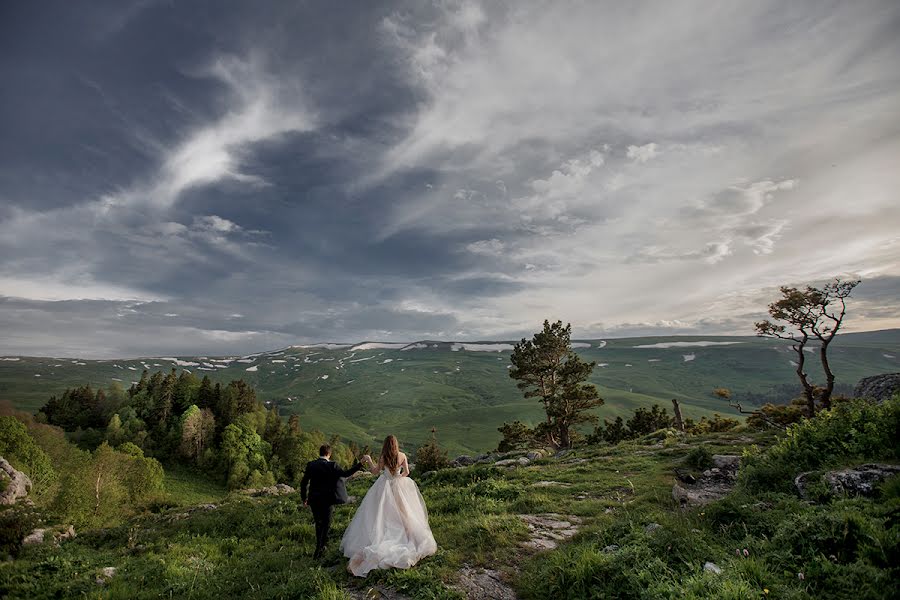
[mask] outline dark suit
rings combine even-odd
[[[321,457],[307,464],[300,486],[301,499],[309,505],[312,511],[316,530],[316,557],[321,555],[326,545],[334,505],[347,503],[349,501],[343,479],[362,469],[362,465],[357,461],[349,470],[343,470],[334,462]]]

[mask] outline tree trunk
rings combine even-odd
[[[804,349],[808,339],[804,332],[804,338],[796,345],[792,347],[798,355],[798,360],[796,372],[803,386],[805,395],[807,402],[807,410],[809,418],[813,418],[816,412],[815,401],[815,389],[809,382],[806,374],[804,371],[805,357],[805,353]]]
[[[831,409],[831,398],[835,383],[835,377],[830,368],[827,356],[827,348],[830,340],[826,341],[823,341],[820,350],[820,355],[821,361],[826,378],[826,386],[824,390],[821,394],[821,403],[824,409]]]
[[[685,429],[681,411],[680,406],[678,400],[673,398],[672,400],[674,416],[674,425],[676,429],[683,432]]]

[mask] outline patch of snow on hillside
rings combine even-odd
[[[607,341],[600,341],[596,347],[599,349],[599,348],[603,348],[607,345]]]
[[[576,343],[571,343],[571,347],[574,348],[590,348],[593,346],[589,343],[575,342]]]
[[[215,365],[208,363],[202,363],[202,367],[203,367],[207,370],[213,370],[217,367]]]
[[[661,362],[661,359],[648,359],[648,362]]]
[[[284,360],[273,360],[270,362],[275,363],[285,363],[288,361]]]
[[[417,344],[412,344],[405,347],[400,350],[402,351],[406,351],[418,349],[425,349],[429,346],[427,344],[415,343]]]
[[[367,342],[358,345],[351,348],[352,351],[358,351],[378,349],[402,349],[408,346],[408,343],[391,343],[371,342]]]
[[[111,378],[111,380],[116,381],[122,382],[121,381],[123,380],[119,378]]]
[[[510,344],[493,344],[471,343],[453,343],[450,350],[457,351],[461,350],[483,352],[497,352],[512,351],[514,347]]]
[[[689,347],[698,347],[719,346],[740,344],[744,342],[733,341],[727,342],[705,341],[695,341],[693,342],[665,342],[654,344],[637,345],[633,348],[652,349],[682,348]]]
[[[41,377],[41,375],[39,374],[35,374],[34,377]]]
[[[609,363],[598,363],[597,367],[598,366],[601,367],[605,367],[609,366]]]
[[[356,380],[354,379],[350,380],[345,383],[348,384],[348,385],[354,382]]]
[[[249,358],[245,359],[239,359],[235,362],[244,363],[251,363],[255,362],[256,359],[254,358]]]
[[[385,359],[379,364],[387,364],[393,362],[394,359],[392,359],[388,358],[390,359]]]
[[[386,390],[382,392],[378,395],[380,396],[383,396],[387,394],[388,392],[388,390]]]
[[[370,360],[376,358],[375,356],[369,356],[371,357],[366,357],[358,359],[350,360],[347,362],[354,363]]]
[[[696,354],[690,353],[692,354],[687,354],[683,355],[683,362],[687,362],[694,361],[696,358]]]
[[[325,374],[326,375],[321,375],[321,379],[323,380],[327,380],[329,377],[329,375]]]
[[[799,365],[800,364],[792,360],[788,360],[789,364],[794,367],[798,367]]]
[[[244,369],[248,372],[257,372],[258,370],[259,365],[255,365]]]
[[[2,357],[4,358],[0,358],[0,360],[5,361],[18,361],[22,360],[18,357]]]
[[[135,371],[137,370],[137,368],[132,366],[130,366],[126,367],[130,370]]]
[[[887,354],[888,353],[883,353],[883,357],[890,359],[892,359],[897,358],[893,355]]]
[[[160,357],[159,360],[172,361],[176,366],[187,367],[197,367],[201,365],[196,362],[184,361],[177,358],[167,357]]]

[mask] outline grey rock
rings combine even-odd
[[[117,567],[104,567],[100,572],[97,577],[95,581],[97,585],[104,585],[117,574]]]
[[[453,462],[460,466],[468,466],[476,463],[476,459],[470,456],[466,455],[460,455],[453,460]]]
[[[900,472],[900,465],[880,464],[871,463],[840,470],[829,471],[822,474],[815,472],[807,472],[799,474],[794,480],[794,484],[801,498],[808,499],[809,486],[816,480],[823,482],[831,495],[861,496],[870,497],[876,494],[878,485],[886,479]]]
[[[523,543],[523,547],[541,551],[554,549],[561,542],[569,539],[577,534],[581,523],[580,518],[572,515],[562,515],[554,513],[546,513],[544,514],[523,514],[519,516],[529,528],[529,540]]]
[[[709,561],[703,564],[703,571],[718,575],[722,573],[722,569],[714,563]]]
[[[693,484],[682,481],[674,485],[672,492],[673,499],[682,507],[690,507],[701,506],[722,498],[732,490],[736,482],[741,457],[734,455],[714,455],[712,459],[715,466],[703,472],[701,476],[697,478]]]
[[[501,573],[495,570],[465,566],[459,572],[459,581],[456,587],[465,594],[467,600],[518,600],[513,588],[506,584]]]
[[[543,452],[539,451],[531,451],[526,454],[526,458],[527,458],[531,461],[542,459],[544,456]]]
[[[38,528],[29,533],[22,541],[22,546],[31,545],[35,545],[43,543],[46,530],[41,528]]]
[[[602,550],[603,553],[613,553],[619,550],[619,546],[615,544],[605,546]]]
[[[662,528],[661,524],[655,523],[651,523],[647,525],[646,525],[644,529],[646,533],[651,534]]]
[[[900,373],[890,373],[867,377],[860,380],[854,390],[854,396],[860,398],[869,398],[881,402],[890,398],[895,394],[900,392]]]
[[[6,487],[0,491],[0,505],[10,505],[14,504],[20,499],[25,499],[32,487],[32,482],[28,476],[12,467],[4,458],[0,457],[0,480],[6,480]]]

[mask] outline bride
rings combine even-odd
[[[384,442],[380,459],[376,465],[368,454],[361,459],[367,465],[372,473],[380,476],[369,489],[356,512],[341,541],[341,548],[345,556],[349,559],[348,570],[356,576],[365,577],[372,569],[399,568],[408,568],[415,565],[421,558],[435,554],[437,547],[428,522],[427,510],[422,496],[415,482],[408,478],[409,467],[406,455],[400,452],[396,437],[390,434]]]

